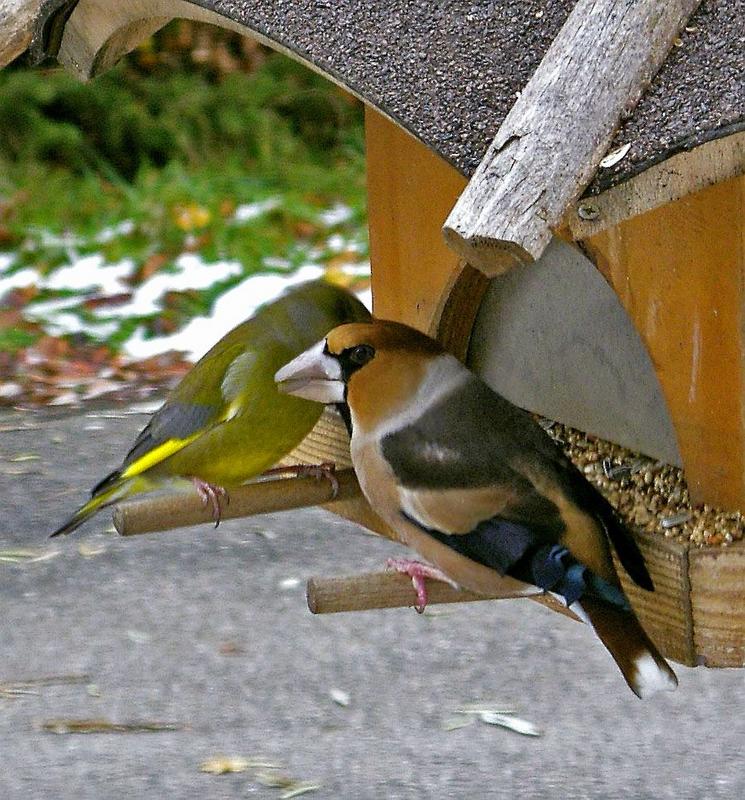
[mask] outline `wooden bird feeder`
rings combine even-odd
[[[83,79],[101,72],[173,17],[201,20],[242,32],[305,63],[366,102],[370,239],[374,308],[378,316],[402,320],[434,335],[508,398],[522,407],[684,468],[693,502],[745,511],[745,80],[745,0],[586,0],[414,3],[405,0],[367,1],[169,0],[0,0],[10,13],[0,45],[0,64],[28,48],[34,58],[54,57]],[[745,666],[745,544],[701,548],[641,532],[638,538],[658,590],[651,596],[627,587],[642,620],[665,654],[686,665]],[[308,461],[332,459],[349,466],[345,432],[328,414],[295,455]],[[413,603],[402,577],[366,577],[351,584],[366,606]],[[354,607],[343,578],[334,583],[310,582],[317,611]],[[333,509],[376,529],[381,524],[348,484]],[[329,499],[323,496],[299,488],[302,503]]]

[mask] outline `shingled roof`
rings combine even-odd
[[[475,170],[502,121],[574,6],[573,0],[506,0],[476,3],[471,0],[332,0],[158,0],[156,12],[188,17],[210,11],[277,45],[344,86],[402,126],[469,177]],[[745,128],[745,0],[704,0],[631,117],[623,123],[616,137],[616,144],[632,143],[629,153],[618,165],[600,172],[589,190],[592,194],[612,186],[679,152]],[[37,56],[49,47],[49,19],[69,18],[77,2],[50,0],[42,5],[40,30],[35,47]]]

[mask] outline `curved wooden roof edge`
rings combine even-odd
[[[476,169],[492,138],[572,10],[574,0],[560,0],[548,6],[539,0],[505,1],[482,11],[469,2],[453,0],[434,10],[431,3],[404,0],[370,3],[346,0],[325,3],[314,0],[133,0],[44,0],[31,50],[37,59],[50,53],[84,79],[108,69],[126,52],[175,16],[209,22],[249,35],[311,67],[378,110],[468,176]],[[616,134],[611,151],[628,142],[628,153],[617,163],[599,171],[582,198],[570,209],[564,222],[575,238],[583,238],[619,221],[745,171],[745,58],[738,43],[745,34],[745,0],[703,0],[644,97]]]

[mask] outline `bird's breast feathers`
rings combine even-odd
[[[598,522],[562,490],[559,472],[562,468],[551,446],[535,436],[546,437],[525,413],[511,405],[459,364],[453,357],[443,355],[431,360],[415,388],[406,398],[400,398],[394,413],[357,419],[353,402],[349,404],[352,417],[352,457],[363,491],[379,514],[408,542],[412,523],[422,531],[437,531],[444,534],[468,534],[486,519],[501,518],[525,525],[533,531],[537,542],[564,544],[584,563],[604,580],[617,581],[606,537]],[[395,382],[381,382],[381,391],[395,390]]]
[[[350,414],[352,422],[351,453],[364,493],[379,507],[386,510],[389,523],[406,504],[403,487],[392,463],[383,454],[383,443],[386,437],[411,427],[434,406],[468,380],[469,374],[451,355],[440,355],[430,361],[417,375],[418,384],[412,392],[410,385],[405,392],[401,384],[409,384],[414,377],[413,371],[404,372],[387,369],[376,377],[381,386],[376,394],[379,400],[381,393],[385,395],[385,403],[375,404],[379,408],[385,404],[386,413],[368,413],[368,408],[350,398]],[[448,457],[435,441],[421,443],[423,448],[433,450],[427,454],[435,459]]]
[[[406,467],[400,459],[391,456],[387,444],[402,437],[407,437],[407,453],[419,464],[433,464],[444,470],[458,472],[458,466],[463,460],[462,448],[430,428],[437,427],[438,409],[444,405],[457,412],[457,403],[450,403],[450,398],[456,398],[472,377],[451,355],[442,355],[430,361],[415,391],[400,399],[394,413],[374,418],[357,415],[353,404],[351,408],[352,428],[351,453],[364,492],[390,525],[400,526],[402,514],[423,527],[449,532],[467,532],[482,519],[498,511],[504,502],[512,501],[514,492],[510,487],[478,486],[450,490],[444,486],[409,485],[404,478]],[[395,381],[391,381],[381,390],[395,394]],[[448,419],[443,417],[442,424],[447,425]],[[428,424],[422,427],[422,420],[427,420]]]

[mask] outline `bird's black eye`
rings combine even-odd
[[[356,366],[360,367],[369,362],[373,357],[375,352],[373,347],[367,344],[363,344],[352,348],[349,354],[349,361]]]

